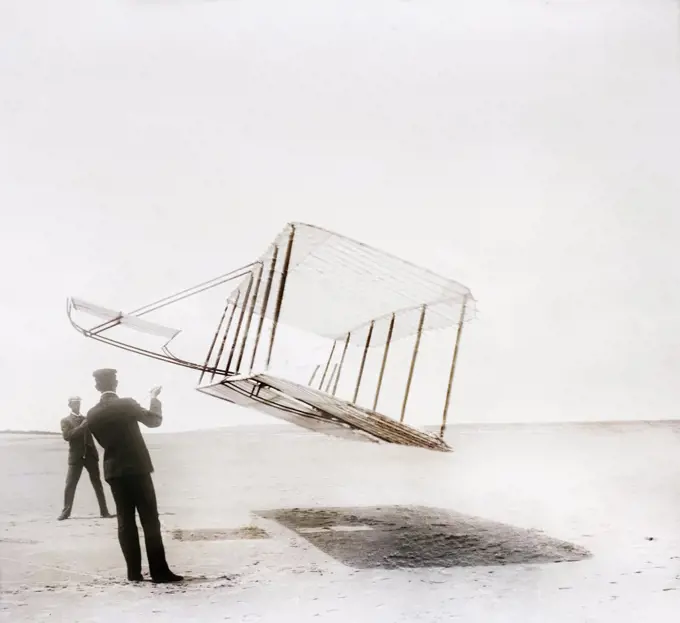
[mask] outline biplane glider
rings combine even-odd
[[[464,324],[475,316],[475,300],[467,287],[382,251],[324,229],[303,223],[289,223],[262,256],[253,263],[125,314],[75,298],[68,299],[67,312],[72,325],[84,336],[140,355],[195,370],[200,374],[197,391],[244,407],[254,409],[314,431],[350,439],[406,445],[441,451],[452,450],[444,439],[454,374]],[[180,331],[148,320],[149,314],[219,287],[226,287],[216,329],[205,337],[206,359],[176,356],[175,345]],[[405,422],[417,362],[423,365],[423,335],[436,332],[436,344],[448,353],[434,369],[442,371],[441,403],[428,387],[428,411],[437,399],[441,416],[438,435]],[[283,334],[288,329],[313,338],[323,345],[322,355],[302,369],[272,365],[273,355],[284,347],[286,338],[295,357],[303,338]],[[139,340],[125,341],[112,336],[113,328],[140,332],[157,341],[156,347],[140,346]],[[377,412],[380,397],[396,397],[391,417]],[[99,323],[86,329],[73,318],[77,312],[98,318]],[[401,347],[404,365],[398,365],[394,353]]]

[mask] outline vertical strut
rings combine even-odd
[[[400,422],[404,421],[407,403],[410,391],[417,356],[421,339],[427,305],[422,305],[421,311],[413,353],[404,397],[401,411]]]
[[[326,387],[324,391],[328,393],[332,382],[336,372],[338,368],[338,364],[336,362],[333,366],[331,374],[329,377]]]
[[[337,391],[339,381],[346,355],[349,344],[351,337],[351,332],[349,332],[346,338],[340,362],[338,368],[337,373],[333,387],[332,395],[335,396]]]
[[[329,356],[319,385],[319,389],[322,389],[324,381],[325,381],[335,349],[337,344],[337,339],[333,343],[331,351]]]
[[[356,402],[358,395],[366,360],[369,347],[372,336],[374,325],[374,321],[371,321],[368,332],[367,338],[364,349],[360,366],[359,374],[357,380],[353,400],[352,402],[356,404]]]
[[[260,339],[269,299],[278,255],[278,246],[274,246],[269,271],[269,273],[263,299],[253,351],[250,364],[251,373],[255,363],[256,355]]]
[[[320,368],[320,364],[317,364],[309,380],[308,384],[310,387],[313,382],[316,375]]]
[[[264,274],[264,266],[261,262],[260,266],[259,275],[252,298],[252,302],[250,306],[250,311],[247,318],[240,352],[235,367],[237,371],[240,369],[244,354],[251,324],[260,288]],[[248,302],[246,299],[246,305]]]
[[[373,411],[376,410],[383,379],[385,369],[392,336],[395,322],[395,315],[393,312],[390,322],[382,361],[373,406]]]
[[[445,431],[447,422],[447,418],[450,401],[452,386],[457,360],[460,343],[467,305],[467,294],[463,300],[461,308],[461,313],[458,325],[454,350],[449,375],[445,401],[440,432],[440,437],[443,438]]]
[[[240,292],[239,290],[235,302],[231,304],[233,305],[227,325],[216,360],[215,369],[219,368],[219,364],[225,347],[226,342],[231,326],[234,316],[236,310],[240,299]],[[215,375],[215,371],[214,370],[211,376],[211,381],[213,380]],[[225,373],[229,374],[228,373],[228,369],[225,369]]]
[[[250,294],[254,279],[252,271],[249,275],[248,285],[245,293],[243,305],[239,317],[233,342],[230,351],[226,366],[226,370],[229,371],[235,353],[238,340],[248,304]]]
[[[210,360],[220,332],[224,323],[229,306],[230,303],[228,297],[221,317],[221,318],[206,357],[206,358],[201,374],[199,378],[199,385],[201,384],[207,369],[209,365]]]
[[[278,291],[274,315],[269,347],[266,363],[266,368],[269,368],[279,319],[283,300],[284,293],[290,262],[295,233],[295,226],[291,225],[291,229],[288,240],[284,262],[282,269],[281,280]]]

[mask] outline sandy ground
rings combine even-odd
[[[126,585],[114,520],[98,519],[95,497],[85,474],[79,485],[73,518],[58,523],[66,465],[66,444],[58,437],[3,436],[0,440],[0,554],[1,586],[0,619],[11,621],[194,621],[391,623],[456,621],[529,623],[677,621],[680,611],[680,429],[676,424],[452,429],[450,440],[457,452],[449,455],[396,447],[344,442],[299,430],[236,429],[147,437],[156,466],[156,482],[169,562],[190,579],[180,586]]]

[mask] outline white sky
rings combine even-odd
[[[66,320],[65,297],[74,294],[117,309],[134,307],[254,259],[288,220],[313,222],[435,268],[471,287],[483,314],[464,334],[451,414],[453,420],[482,421],[676,417],[680,358],[680,297],[675,259],[680,238],[680,58],[677,5],[669,0],[390,0],[264,1],[5,0],[0,5],[0,254],[4,290],[0,302],[0,428],[56,428],[66,409],[66,396],[77,391],[92,404],[91,369],[111,365],[120,369],[121,391],[142,399],[147,386],[165,383],[166,431],[249,419],[253,416],[194,393],[195,375],[121,353],[78,336]]]

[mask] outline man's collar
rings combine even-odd
[[[82,415],[82,414],[74,412],[75,411],[71,410],[70,415],[77,417],[81,417]]]
[[[117,396],[116,392],[112,391],[105,391],[101,393],[101,398],[103,399],[108,396],[114,397],[118,397]]]

